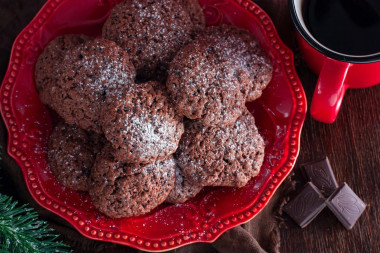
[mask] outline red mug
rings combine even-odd
[[[351,55],[337,52],[329,48],[316,40],[307,27],[303,15],[303,9],[307,0],[289,0],[289,7],[292,20],[297,30],[297,40],[301,51],[307,64],[313,72],[319,76],[312,100],[310,111],[313,118],[321,122],[330,123],[334,122],[338,114],[345,91],[349,88],[363,88],[375,85],[380,83],[380,49],[377,53],[365,55]]]

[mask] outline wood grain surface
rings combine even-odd
[[[306,183],[302,177],[298,165],[328,156],[339,185],[346,182],[364,202],[368,204],[367,208],[351,231],[347,231],[327,208],[306,228],[301,229],[285,215],[286,225],[281,230],[281,252],[355,252],[359,253],[370,252],[380,252],[380,119],[380,84],[366,89],[351,89],[346,92],[341,109],[336,121],[332,124],[321,123],[312,119],[308,112],[301,137],[301,150],[294,170],[299,188]],[[288,26],[289,16],[287,6],[287,1],[275,0],[271,1],[255,1],[268,12],[276,26],[282,39],[295,53],[296,70],[303,85],[307,98],[309,108],[317,79],[316,75],[309,70],[299,53],[295,40],[294,26]]]
[[[308,113],[302,132],[300,154],[294,172],[299,187],[306,183],[301,176],[298,165],[328,156],[339,184],[346,182],[368,206],[364,213],[352,230],[348,231],[344,228],[330,211],[326,208],[307,228],[301,229],[290,220],[287,216],[283,215],[285,222],[281,229],[281,252],[287,253],[300,252],[380,252],[380,85],[369,88],[356,90],[348,90],[344,98],[341,110],[337,119],[333,124],[325,124],[313,120]],[[295,32],[288,13],[287,0],[257,0],[256,2],[270,15],[277,28],[282,39],[295,53],[296,70],[302,82],[307,96],[309,107],[317,78],[307,67],[298,51],[295,39]],[[30,0],[20,1],[0,0],[0,31],[5,27],[10,20],[16,18],[20,19],[19,26],[14,28],[13,32],[6,34],[1,34],[0,45],[1,60],[0,78],[4,74],[11,43],[22,27],[26,25],[40,7],[44,1],[40,0]],[[26,2],[22,13],[15,13],[11,16],[5,17],[1,12],[6,8],[14,8],[19,11],[20,4],[14,2]]]
[[[351,231],[347,231],[327,208],[306,228],[300,230],[292,221],[287,222],[288,227],[281,229],[282,252],[380,252],[380,197],[380,104],[380,85],[371,88],[356,90],[349,90],[345,96],[340,113],[335,123],[331,124],[325,124],[317,122],[308,115],[305,122],[301,140],[301,151],[294,171],[301,186],[306,182],[301,178],[298,164],[316,160],[328,156],[339,185],[345,181],[364,202],[368,204],[367,209]],[[317,77],[308,70],[303,63],[297,67],[297,71],[303,83],[308,100],[309,106],[312,97],[314,85]]]

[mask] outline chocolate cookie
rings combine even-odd
[[[93,203],[101,212],[112,218],[127,217],[141,215],[149,212],[165,200],[173,187],[175,179],[175,161],[170,155],[167,159],[144,165],[140,164],[130,164],[119,161],[115,158],[111,145],[106,145],[102,152],[98,156],[94,165],[91,171],[91,184],[89,192]]]
[[[194,28],[189,15],[178,1],[168,0],[126,0],[113,8],[110,16],[103,26],[103,37],[114,41],[128,52],[135,67],[139,75],[151,77],[155,74],[159,66],[165,68],[178,50],[190,41]]]
[[[241,117],[239,117],[234,126],[228,129],[228,137],[224,145],[225,149],[223,159],[224,167],[217,179],[212,185],[215,186],[226,186],[241,187],[247,184],[248,181],[259,173],[262,164],[264,159],[264,149],[265,147],[263,139],[258,132],[254,118],[246,109]]]
[[[80,127],[86,130],[91,130],[97,133],[101,133],[101,128],[99,122],[100,109],[107,97],[114,101],[121,95],[124,88],[130,86],[134,81],[135,75],[135,71],[133,66],[129,60],[128,54],[113,42],[103,39],[94,39],[74,47],[66,52],[61,62],[62,68],[62,72],[56,73],[57,77],[57,82],[51,93],[52,100],[51,107],[69,124],[76,124]]]
[[[195,196],[201,191],[203,187],[194,183],[190,182],[180,168],[177,166],[175,170],[175,183],[173,188],[168,196],[166,200],[166,202],[175,204],[178,203],[182,203]]]
[[[255,125],[254,117],[245,109],[233,126],[220,128],[221,127],[205,127],[200,124],[193,121],[186,121],[185,127],[185,131],[180,141],[178,149],[175,154],[177,158],[177,163],[182,170],[187,179],[196,185],[207,186],[231,186],[242,187],[253,177],[257,175],[263,162],[264,156],[264,142]]]
[[[247,31],[233,26],[225,25],[213,26],[208,27],[201,33],[197,37],[200,39],[208,41],[213,40],[217,41],[229,49],[223,51],[224,57],[233,61],[236,69],[244,72],[249,77],[243,85],[243,89],[245,90],[247,101],[252,101],[261,96],[263,90],[269,83],[271,79],[273,69],[269,58],[261,48],[253,35]]]
[[[177,150],[175,154],[178,166],[180,167],[185,175],[185,177],[195,185],[204,186],[210,185],[217,180],[219,174],[224,168],[223,155],[224,157],[224,145],[228,137],[225,131],[218,127],[204,127],[200,124],[189,120],[185,124],[185,131],[181,139]]]
[[[204,30],[205,26],[205,19],[202,8],[201,7],[198,1],[199,0],[181,0],[179,1],[187,13],[188,13],[193,24],[193,29],[196,33],[197,32]]]
[[[163,85],[153,82],[144,83],[131,87],[121,99],[115,100],[105,104],[102,111],[101,120],[102,128],[106,137],[112,144],[116,151],[115,155],[121,160],[131,163],[150,163],[157,159],[161,159],[175,152],[184,129],[181,115],[177,115],[174,108],[171,104],[166,93]]]
[[[90,170],[94,163],[96,155],[100,150],[104,142],[104,138],[99,135],[87,132],[75,126],[64,123],[59,123],[53,130],[48,142],[48,157],[49,167],[58,181],[63,185],[74,190],[88,191]]]
[[[52,99],[51,92],[55,89],[57,73],[61,73],[62,69],[62,60],[66,52],[72,48],[81,44],[90,39],[90,38],[84,35],[78,35],[71,34],[58,37],[49,42],[40,55],[36,63],[35,68],[35,81],[37,90],[42,103],[50,106],[52,103]]]
[[[225,126],[232,125],[241,114],[245,104],[245,100],[246,96],[243,91],[242,85],[247,77],[244,73],[235,68],[232,61],[224,56],[224,51],[230,50],[227,43],[221,43],[215,40],[206,41],[204,40],[194,40],[180,50],[171,63],[169,68],[166,86],[169,91],[178,112],[189,118],[199,120],[204,126]]]

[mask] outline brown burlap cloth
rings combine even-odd
[[[281,186],[266,207],[253,219],[247,223],[229,230],[222,235],[213,243],[198,243],[186,246],[170,252],[195,252],[199,253],[208,252],[280,252],[280,238],[279,225],[281,222],[278,214],[281,207],[285,200],[284,196],[287,196],[294,186],[289,177]],[[60,239],[71,246],[74,252],[140,252],[129,247],[114,244],[95,241],[86,238],[80,234],[67,222],[59,217],[39,206],[32,198],[27,189],[20,169],[13,159],[6,154],[6,146],[7,134],[2,120],[0,126],[0,144],[2,147],[2,156],[0,176],[2,177],[0,184],[2,185],[0,192],[11,195],[21,203],[26,203],[35,208],[40,215],[40,218],[48,221],[49,225],[62,235]],[[43,0],[0,0],[0,80],[2,80],[7,67],[11,46],[14,39],[21,30],[33,17],[41,7],[45,1]],[[266,10],[273,20],[282,38],[288,43],[290,39],[288,35],[292,29],[288,15],[286,0],[255,1]]]

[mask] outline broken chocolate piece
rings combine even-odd
[[[336,180],[329,161],[327,157],[322,160],[305,164],[302,166],[303,170],[303,173],[307,180],[312,182],[322,193],[325,197],[329,197],[338,187]]]
[[[346,229],[350,230],[354,225],[365,209],[366,205],[352,190],[345,182],[344,184],[335,191],[328,200],[327,204],[329,208],[335,215],[345,227]]]
[[[284,207],[284,211],[302,228],[306,227],[323,209],[326,206],[325,199],[321,193],[316,186],[312,182],[308,182],[297,196],[293,199],[286,205]]]

